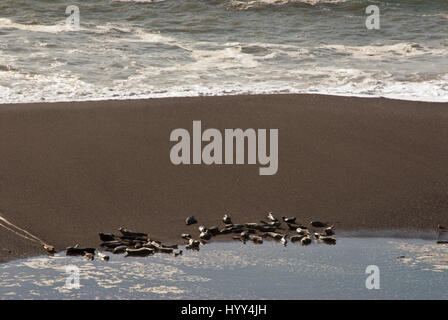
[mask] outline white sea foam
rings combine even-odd
[[[293,3],[300,3],[315,6],[313,5],[326,4],[337,4],[346,2],[351,0],[263,0],[243,1],[239,1],[235,0],[230,2],[229,7],[233,9],[240,10],[245,10],[253,8],[258,8],[268,6],[280,6]]]
[[[376,45],[360,46],[337,45],[339,44],[326,45],[320,46],[323,48],[334,50],[341,53],[349,54],[358,59],[382,59],[382,60],[393,57],[408,57],[429,54],[435,55],[448,56],[448,48],[430,48],[417,43],[395,43],[397,44],[385,45],[380,44]]]
[[[5,18],[0,18],[0,28],[12,28],[27,31],[37,32],[54,33],[72,31],[75,29],[68,28],[65,24],[65,20],[55,25],[48,25],[28,24],[24,24],[13,22],[12,20]]]

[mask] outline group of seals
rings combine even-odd
[[[182,254],[182,250],[174,251],[179,247],[176,245],[167,245],[163,244],[159,241],[150,239],[147,233],[131,231],[122,227],[117,230],[122,234],[118,236],[111,233],[99,233],[99,235],[101,242],[100,246],[113,253],[114,254],[121,254],[126,253],[126,256],[138,256],[142,257],[152,255],[158,252],[172,254],[177,256]],[[100,258],[106,261],[109,261],[109,256],[102,253],[93,248],[81,248],[77,246],[66,248],[66,255],[81,255],[85,257],[89,260],[93,260],[96,251]]]
[[[240,224],[233,223],[229,214],[225,214],[222,219],[224,226],[214,226],[208,227],[201,224],[198,228],[199,233],[198,239],[194,239],[189,233],[180,234],[182,238],[188,241],[185,245],[186,250],[199,250],[201,244],[206,244],[215,236],[227,234],[238,234],[232,237],[243,242],[250,241],[256,244],[262,244],[264,238],[270,238],[277,241],[286,246],[289,238],[291,242],[299,242],[304,246],[311,244],[313,239],[319,242],[332,245],[336,244],[336,239],[331,236],[334,235],[334,227],[320,221],[311,221],[309,224],[311,229],[306,226],[296,222],[296,217],[284,217],[280,220],[276,218],[271,211],[266,216],[267,221],[251,222]],[[169,245],[163,244],[159,241],[150,238],[147,233],[131,231],[123,227],[117,229],[122,235],[115,235],[111,233],[99,233],[99,237],[101,241],[101,247],[115,254],[121,254],[126,253],[126,256],[148,256],[157,253],[164,253],[171,254],[178,256],[182,254],[182,250],[175,251],[179,247],[176,245]],[[102,253],[94,248],[87,247],[83,248],[77,245],[66,249],[66,255],[77,256],[83,256],[89,260],[93,260],[96,252],[98,257],[106,261],[109,261],[109,256]],[[194,216],[190,216],[184,220],[187,226],[199,223]],[[448,232],[448,228],[439,226],[439,230]],[[283,228],[281,223],[285,223],[287,227]],[[295,234],[290,234],[292,230]]]
[[[188,241],[185,249],[190,249],[199,250],[200,244],[205,244],[215,236],[233,233],[237,234],[232,238],[243,242],[250,241],[256,244],[263,244],[263,238],[269,238],[278,241],[286,247],[289,238],[291,242],[299,242],[304,246],[311,244],[313,240],[326,244],[332,245],[336,244],[336,239],[331,236],[334,235],[334,226],[331,226],[327,223],[319,221],[310,221],[311,230],[306,226],[296,223],[296,217],[283,217],[281,221],[275,217],[271,211],[266,216],[267,221],[261,220],[258,222],[251,222],[240,224],[233,223],[229,214],[225,214],[222,219],[224,225],[221,229],[217,226],[209,227],[202,225],[198,227],[199,233],[198,240],[194,240],[189,233],[182,233],[180,237]],[[189,225],[198,221],[192,216],[186,219],[186,224]],[[287,226],[286,230],[281,226],[283,221]],[[295,234],[289,234],[287,233],[294,230]]]

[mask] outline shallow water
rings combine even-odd
[[[448,2],[444,0],[257,0],[253,1],[219,0],[123,0],[119,1],[105,0],[73,1],[69,0],[1,0],[0,5],[0,102],[51,101],[144,98],[151,97],[213,95],[245,93],[317,93],[366,96],[383,96],[415,100],[448,101]],[[377,5],[380,10],[380,30],[368,30],[365,25],[368,5]],[[75,30],[66,27],[66,6],[76,4],[80,11],[80,28]]]
[[[285,247],[276,242],[268,241],[261,245],[245,244],[238,242],[215,242],[201,247],[199,252],[184,251],[184,255],[177,257],[161,254],[143,258],[126,258],[122,255],[111,255],[111,260],[107,262],[101,260],[87,261],[81,257],[67,257],[60,253],[52,257],[43,256],[14,261],[0,265],[0,299],[217,299],[448,299],[448,245],[436,244],[433,239],[364,238],[344,236],[338,238],[338,243],[334,246],[314,243],[306,247],[290,243]],[[370,265],[378,266],[380,273],[380,289],[366,289],[366,268]],[[70,289],[66,287],[67,274],[66,269],[71,264],[80,269],[80,289]]]

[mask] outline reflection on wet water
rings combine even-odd
[[[448,245],[437,245],[434,241],[418,239],[338,237],[338,245],[332,246],[314,244],[306,247],[290,243],[286,248],[276,242],[266,241],[263,245],[243,244],[239,242],[218,242],[203,246],[199,252],[184,252],[184,256],[176,257],[170,255],[160,254],[144,258],[125,258],[121,255],[113,255],[108,263],[101,260],[87,261],[80,257],[66,257],[63,253],[52,257],[37,257],[20,260],[0,265],[0,298],[5,299],[129,299],[340,299],[448,299],[447,281],[448,277]],[[365,271],[368,265],[377,265],[380,270],[380,290],[366,290],[365,282],[368,275]],[[80,289],[70,289],[66,287],[67,265],[76,265],[80,271]]]

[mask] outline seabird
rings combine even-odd
[[[272,214],[272,212],[269,212],[267,215],[267,219],[272,220],[270,221],[275,222],[279,220],[273,216],[275,215]]]
[[[281,244],[282,243],[285,247],[287,243],[286,236],[285,234],[280,240]]]

